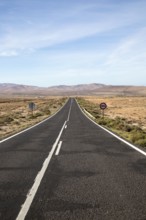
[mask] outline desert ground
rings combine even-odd
[[[131,97],[117,96],[105,97],[89,96],[79,97],[79,104],[96,118],[96,122],[110,129],[126,139],[137,145],[146,147],[146,101],[145,97]],[[53,114],[62,107],[67,100],[67,97],[52,97],[22,98],[18,98],[0,98],[0,140],[16,133],[39,122]],[[104,113],[105,118],[103,121],[101,111],[99,106],[101,102],[105,102],[107,104],[107,108]],[[33,112],[29,109],[29,103],[35,103],[35,108]]]
[[[41,121],[51,115],[55,113],[58,109],[62,107],[66,100],[66,98],[58,97],[48,97],[42,98],[44,97],[34,98],[24,98],[20,97],[22,98],[0,98],[0,140],[3,140],[2,139],[18,132]],[[35,109],[32,111],[29,107],[29,103],[31,103],[32,101],[35,105]]]
[[[99,108],[99,104],[104,101],[107,105],[107,109],[105,111],[105,116],[107,116],[111,118],[121,117],[122,118],[126,118],[130,125],[131,124],[136,125],[146,130],[146,98],[144,97],[95,97],[91,96],[93,97],[85,97],[85,100],[89,101],[97,105],[97,108]]]

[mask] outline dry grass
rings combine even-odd
[[[22,130],[41,121],[49,116],[53,114],[65,103],[66,99],[66,98],[56,97],[52,97],[46,98],[48,97],[44,98],[1,98],[0,101],[0,140],[1,140],[5,137],[9,136]],[[28,106],[30,102],[34,102],[36,106],[36,108],[33,112],[29,110]]]
[[[95,119],[94,120],[99,124],[111,130],[116,133],[120,136],[128,140],[136,145],[143,147],[146,147],[146,101],[144,97],[91,97],[81,97],[83,98],[78,98],[78,101],[82,107],[86,110],[92,115],[93,115]],[[106,103],[108,107],[105,111],[105,116],[103,119],[102,113],[99,106],[101,102],[105,102]]]
[[[99,108],[99,104],[102,102],[106,102],[106,103],[108,107],[105,111],[105,115],[109,116],[110,118],[114,118],[118,117],[125,118],[131,124],[136,125],[146,130],[146,98],[144,97],[85,97],[85,100],[87,100],[97,105],[97,108]]]

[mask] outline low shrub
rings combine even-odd
[[[11,123],[11,122],[15,120],[11,117],[9,116],[4,116],[0,118],[0,125],[3,125]]]
[[[43,111],[46,115],[50,115],[51,113],[50,109],[49,108],[45,108]]]
[[[142,147],[146,147],[146,139],[142,139],[138,140],[134,143],[137,145],[141,146]]]
[[[15,126],[16,125],[20,125],[20,122],[18,121],[14,121]]]
[[[133,143],[143,147],[146,147],[146,134],[140,127],[133,125],[132,126],[132,121],[129,121],[122,117],[117,117],[113,119],[106,116],[103,118],[100,112],[100,110],[98,110],[96,105],[89,102],[81,98],[79,99],[78,100],[79,104],[84,108],[91,114],[96,118],[96,122],[100,125],[104,126],[120,135],[120,136],[125,138],[132,142]]]
[[[36,112],[34,115],[34,117],[39,117],[43,116],[43,113],[39,112]]]
[[[34,113],[28,116],[30,117],[27,118],[31,119],[35,119],[35,118],[43,116],[43,113],[39,112],[35,112],[37,113]]]
[[[131,141],[134,143],[138,142],[137,141],[146,139],[146,134],[145,133],[141,131],[139,132],[137,132],[133,130],[131,136]]]

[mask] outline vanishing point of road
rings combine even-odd
[[[1,141],[0,146],[0,219],[3,220],[103,220],[146,220],[146,154],[139,152],[97,125],[85,116],[74,99],[69,99],[62,109],[55,115],[36,126],[8,139]]]

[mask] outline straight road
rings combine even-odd
[[[136,151],[89,120],[81,111],[74,99],[69,99],[65,106],[55,116],[41,124],[23,133],[0,144],[0,219],[34,220],[118,220],[146,220],[146,156]]]

